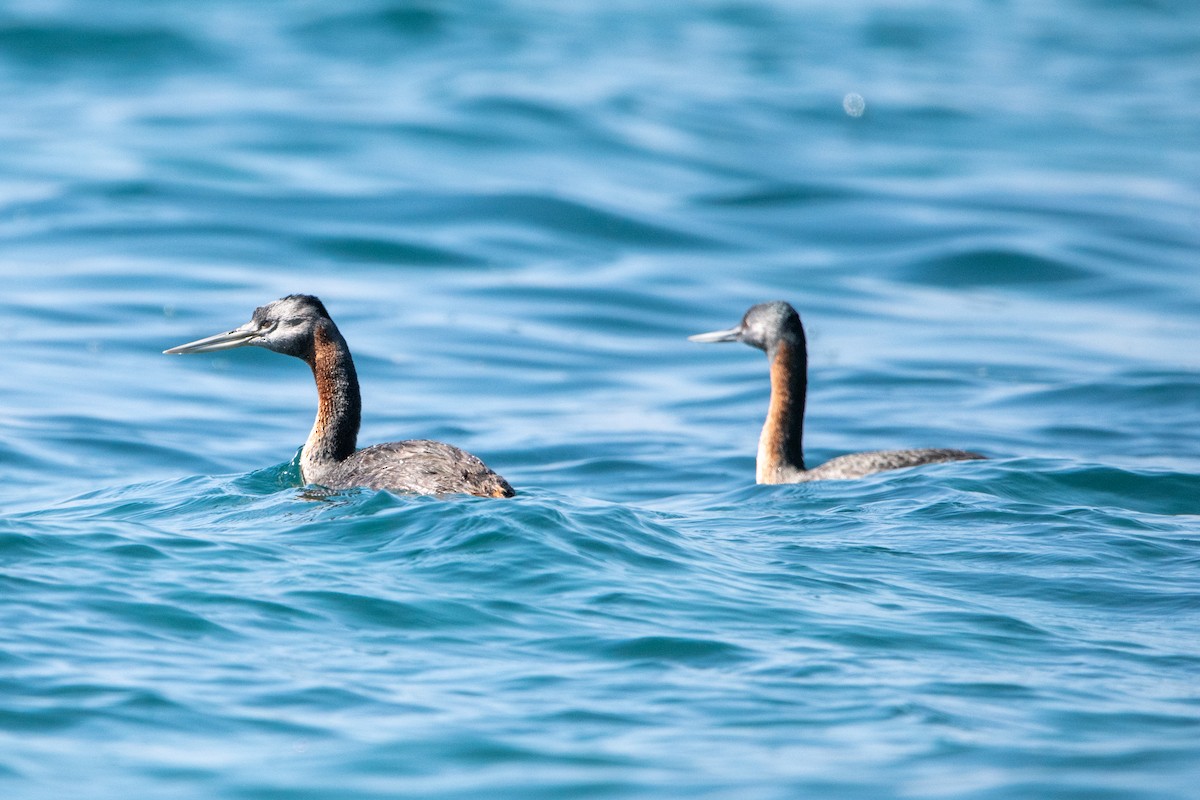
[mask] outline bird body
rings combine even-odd
[[[410,440],[376,445],[357,450],[357,437],[361,421],[361,401],[358,380],[348,345],[319,299],[306,295],[291,295],[256,309],[250,322],[236,329],[165,350],[167,354],[211,352],[245,346],[257,346],[304,360],[312,370],[318,393],[318,408],[314,425],[300,455],[300,471],[305,482],[336,490],[360,487],[407,493],[436,495],[462,493],[491,497],[512,497],[515,493],[510,484],[473,455],[451,445],[429,440]]]
[[[776,301],[752,306],[738,325],[731,329],[690,336],[690,340],[704,343],[741,342],[765,351],[770,365],[771,395],[766,420],[760,435],[756,465],[756,482],[763,484],[781,484],[833,479],[853,479],[884,471],[939,462],[984,459],[983,455],[965,450],[933,448],[860,452],[837,457],[813,469],[806,468],[803,453],[803,426],[807,389],[807,354],[805,333],[799,315],[789,303]]]

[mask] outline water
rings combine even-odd
[[[1200,465],[1196,450],[1200,321],[1200,7],[1186,2],[634,3],[90,3],[7,3],[0,12],[0,332],[5,344],[0,423],[0,795],[12,798],[1149,798],[1195,798],[1200,772]],[[302,363],[260,350],[166,358],[161,349],[242,324],[257,305],[295,291],[320,294],[351,344],[364,386],[363,444],[411,436],[444,439],[478,453],[520,490],[512,502],[349,493],[316,500],[302,492],[294,459],[315,410],[311,378]],[[790,299],[806,318],[812,359],[807,444],[810,462],[869,447],[948,446],[982,450],[993,458],[816,486],[755,487],[753,457],[768,390],[763,355],[744,346],[694,346],[685,335],[732,325],[754,301]]]

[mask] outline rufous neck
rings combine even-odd
[[[780,340],[768,353],[770,364],[771,396],[766,420],[760,436],[756,473],[757,483],[774,483],[787,482],[788,475],[805,471],[802,442],[807,380],[807,355],[804,341],[787,338]]]
[[[361,417],[361,401],[356,371],[348,347],[333,322],[324,322],[315,331],[312,353],[307,360],[313,372],[318,392],[318,409],[314,425],[302,452],[302,467],[323,463],[340,462],[355,452]]]

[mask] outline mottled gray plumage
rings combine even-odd
[[[357,451],[343,461],[330,463],[309,481],[334,489],[360,487],[391,490],[424,495],[440,495],[466,492],[483,496],[511,497],[514,493],[510,485],[475,456],[454,446],[431,440],[408,440],[374,445]]]
[[[236,329],[170,349],[166,353],[200,353],[246,346],[257,346],[302,359],[312,368],[318,391],[318,413],[312,430],[301,452],[300,467],[304,481],[331,489],[366,488],[430,495],[465,493],[491,497],[512,497],[515,493],[510,485],[475,456],[447,444],[426,440],[413,440],[381,444],[359,450],[355,449],[361,416],[361,401],[356,373],[349,348],[321,302],[313,296],[292,295],[256,309],[250,322]]]
[[[792,483],[832,479],[853,479],[884,471],[926,464],[963,460],[985,459],[981,454],[963,450],[934,448],[861,452],[837,457],[814,469],[806,469],[803,456],[802,437],[807,385],[807,357],[805,333],[799,315],[791,305],[781,300],[752,306],[738,325],[731,329],[696,335],[688,338],[698,342],[741,342],[765,351],[770,364],[772,390],[768,414],[760,438],[756,469],[756,482],[767,484]]]
[[[920,448],[899,450],[867,451],[839,456],[811,469],[792,469],[780,473],[787,480],[771,481],[777,483],[794,483],[820,480],[855,479],[879,472],[929,464],[965,460],[978,460],[987,458],[981,454],[957,449],[939,448]]]

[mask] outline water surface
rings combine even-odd
[[[1200,779],[1200,468],[1195,435],[1200,390],[1200,156],[1200,10],[1178,2],[782,3],[376,2],[88,4],[69,0],[0,9],[0,333],[6,345],[0,424],[0,790],[5,797],[356,798],[1185,798]],[[443,439],[478,453],[519,489],[512,502],[304,492],[294,460],[315,411],[310,373],[300,362],[256,349],[167,358],[161,349],[242,324],[256,306],[293,291],[321,295],[351,345],[364,388],[363,444],[406,437]],[[754,486],[754,454],[768,389],[763,355],[744,346],[698,347],[686,335],[733,325],[752,302],[790,300],[806,319],[812,363],[806,444],[811,463],[858,449],[946,445],[984,451],[992,459],[792,488]]]

